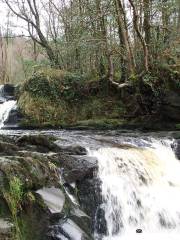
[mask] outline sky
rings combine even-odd
[[[27,35],[27,31],[25,30],[26,26],[26,24],[23,20],[19,19],[11,13],[10,14],[11,29],[15,35]],[[1,30],[2,32],[6,31],[8,19],[8,12],[10,12],[8,8],[5,3],[2,2],[2,0],[0,0],[0,24]]]

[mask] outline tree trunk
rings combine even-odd
[[[136,8],[134,4],[133,0],[129,0],[130,3],[132,7],[133,11],[133,22],[134,28],[138,37],[139,38],[143,48],[144,56],[144,61],[145,71],[149,71],[149,54],[147,44],[144,38],[139,29],[138,22],[138,14],[136,10]]]

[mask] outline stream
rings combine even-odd
[[[174,137],[177,133],[175,132],[145,133],[122,130],[110,131],[79,131],[57,130],[47,130],[43,131],[31,130],[3,130],[4,123],[7,119],[10,111],[15,108],[16,102],[11,100],[1,104],[0,111],[1,129],[0,134],[8,136],[37,135],[52,135],[57,137],[56,142],[63,146],[78,145],[86,148],[89,156],[97,158],[98,166],[97,176],[100,182],[102,201],[97,208],[101,210],[104,214],[102,216],[96,215],[94,221],[94,239],[99,240],[157,240],[161,239],[166,240],[178,240],[180,232],[180,164],[174,153],[175,142]],[[63,239],[78,240],[85,239],[75,232],[69,237],[62,237],[56,239]],[[105,222],[106,226],[106,233],[100,233],[98,226],[99,222]]]

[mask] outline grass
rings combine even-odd
[[[9,209],[11,213],[14,226],[13,236],[13,240],[23,240],[21,232],[19,225],[18,218],[18,213],[21,209],[21,205],[24,193],[23,190],[22,184],[19,178],[15,177],[14,177],[10,180],[9,185],[9,190],[4,191],[3,196],[4,194],[4,199],[5,199],[8,205]]]

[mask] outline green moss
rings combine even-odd
[[[78,121],[76,125],[74,125],[74,127],[81,128],[87,128],[104,129],[114,129],[120,127],[122,127],[125,123],[125,121],[121,120],[121,121],[117,119],[105,119],[101,118],[103,119],[92,119],[88,120]]]
[[[121,102],[117,96],[105,96],[104,92],[99,92],[100,90],[99,82],[96,81],[84,82],[83,78],[70,73],[66,73],[59,70],[48,69],[43,72],[38,72],[26,82],[20,95],[18,103],[21,110],[25,117],[20,126],[29,127],[52,127],[72,125],[80,121],[95,119],[120,119],[124,113],[124,109]]]

